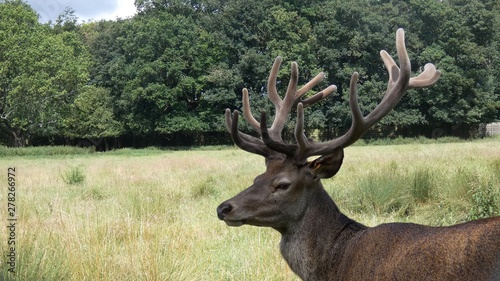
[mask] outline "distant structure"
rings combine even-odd
[[[495,122],[497,123],[491,123],[486,125],[486,136],[500,135],[500,122]]]

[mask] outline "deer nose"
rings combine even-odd
[[[224,218],[227,214],[231,212],[233,208],[232,204],[228,203],[229,202],[225,202],[221,204],[217,207],[217,213],[218,217],[220,220],[224,220]]]

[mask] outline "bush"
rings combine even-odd
[[[471,220],[491,217],[499,214],[499,209],[494,202],[496,201],[495,194],[493,190],[492,183],[487,186],[482,188],[479,185],[470,191],[472,200],[472,206],[469,211],[468,215],[468,219]]]
[[[82,184],[85,180],[85,175],[81,168],[75,167],[71,169],[66,171],[62,176],[63,181],[67,184],[72,185]]]
[[[191,188],[191,193],[194,199],[195,198],[207,197],[218,194],[217,193],[218,187],[219,186],[215,177],[211,176],[208,177],[204,179],[202,179],[196,184]]]

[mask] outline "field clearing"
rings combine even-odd
[[[228,227],[217,218],[215,210],[219,203],[233,196],[251,184],[254,177],[265,170],[263,158],[234,148],[216,150],[164,151],[151,149],[129,150],[81,155],[30,157],[11,157],[0,159],[0,184],[7,186],[7,171],[10,166],[16,169],[16,273],[15,278],[7,272],[10,265],[6,264],[8,228],[0,227],[1,279],[11,280],[298,280],[280,256],[278,246],[280,235],[272,229],[245,226],[237,228]],[[354,146],[346,149],[344,164],[337,176],[322,182],[342,211],[352,218],[370,226],[391,221],[408,221],[433,225],[450,225],[497,212],[500,206],[500,142],[497,138],[472,142],[437,144],[418,144],[375,146]],[[3,188],[0,194],[2,224],[7,224],[7,189]]]

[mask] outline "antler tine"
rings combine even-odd
[[[299,156],[305,154],[309,146],[309,142],[306,137],[304,133],[304,115],[303,110],[304,108],[322,100],[337,90],[337,88],[335,85],[331,85],[322,91],[317,93],[311,97],[304,100],[300,101],[300,96],[304,95],[299,93],[300,90],[307,88],[308,84],[311,88],[316,84],[320,82],[324,79],[324,75],[325,74],[321,73],[317,76],[298,91],[296,103],[297,103],[297,121],[295,129],[295,136],[298,146],[298,150],[294,151],[295,154]],[[321,80],[315,79],[322,75]],[[313,80],[315,84],[311,86],[309,84],[312,84]]]
[[[276,114],[272,125],[269,131],[271,137],[277,140],[282,141],[281,137],[281,133],[285,125],[286,120],[289,112],[290,112],[295,100],[295,93],[297,92],[298,76],[298,67],[296,62],[292,62],[291,67],[291,74],[289,82],[285,96],[283,100],[281,100],[279,104],[275,104],[276,108]]]
[[[351,77],[349,91],[349,103],[351,111],[352,121],[351,126],[348,132],[340,137],[323,143],[310,143],[306,138],[303,132],[304,122],[303,106],[300,102],[297,107],[297,121],[295,135],[298,144],[300,148],[298,155],[302,158],[306,158],[310,156],[327,154],[332,151],[341,146],[346,147],[356,141],[364,132],[364,128],[363,124],[364,118],[360,109],[358,101],[357,88],[357,84],[359,76],[358,72],[354,72]]]
[[[424,70],[419,76],[411,78],[409,87],[412,88],[421,88],[431,86],[435,84],[439,79],[441,74],[441,72],[437,70],[436,69],[434,65],[430,63],[429,63],[424,66]]]
[[[315,86],[325,79],[326,77],[325,73],[323,72],[321,72],[317,75],[310,81],[305,85],[298,90],[297,90],[296,94],[295,99],[299,99],[301,97]]]
[[[260,129],[260,125],[258,121],[254,118],[251,112],[249,101],[249,95],[248,91],[245,87],[242,91],[243,95],[242,94],[243,108],[243,112],[244,116],[248,123],[252,126],[254,130],[259,131]]]
[[[239,113],[236,109],[231,117],[231,111],[228,109],[226,109],[225,116],[226,122],[226,126],[235,144],[242,149],[248,152],[257,154],[261,155],[265,157],[269,156],[271,152],[264,144],[260,139],[254,137],[241,132],[238,129],[238,119]]]
[[[297,152],[298,155],[303,155],[305,152],[308,146],[309,142],[306,137],[304,133],[304,117],[303,108],[304,108],[302,103],[297,104],[297,123],[295,129],[295,136],[299,149]]]
[[[270,131],[267,127],[266,114],[263,110],[261,113],[261,123],[260,121],[261,129],[261,134],[262,140],[267,147],[274,151],[282,153],[289,156],[294,156],[296,153],[297,145],[295,144],[287,144],[282,141],[280,135],[280,140],[276,140],[278,139],[272,137]]]
[[[304,100],[301,100],[300,103],[302,103],[304,107],[307,107],[324,99],[337,90],[337,88],[335,85],[331,85],[327,87],[327,88]],[[300,100],[296,100],[297,105],[299,101]]]
[[[364,117],[359,107],[357,91],[358,73],[353,73],[350,83],[349,101],[352,117],[352,123],[350,128],[347,133],[340,137],[323,143],[308,143],[301,135],[296,132],[296,137],[300,146],[307,146],[301,149],[303,158],[315,155],[322,155],[330,153],[338,147],[346,147],[350,145],[360,138],[367,130],[390,112],[397,104],[405,92],[411,88],[420,88],[429,86],[437,82],[440,76],[440,72],[432,64],[428,64],[424,67],[424,71],[417,77],[411,78],[411,67],[405,44],[404,31],[400,28],[396,33],[396,41],[397,53],[400,63],[400,67],[398,67],[392,58],[387,52],[383,51],[380,54],[389,74],[388,86],[385,94],[381,101],[374,110]]]
[[[276,86],[277,86],[277,78],[278,72],[282,62],[282,58],[281,56],[277,56],[274,61],[269,75],[267,89],[268,87],[268,95],[273,104],[276,108],[280,107],[281,99],[278,94]]]

